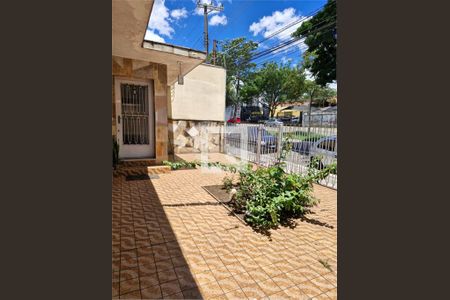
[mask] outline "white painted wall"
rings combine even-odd
[[[175,120],[221,121],[225,121],[225,93],[226,71],[224,68],[202,64],[195,68],[184,77],[184,85],[179,85],[176,82],[170,89],[171,94],[168,100],[169,112],[168,117]]]

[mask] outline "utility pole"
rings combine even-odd
[[[221,6],[214,5],[211,0],[211,4],[205,3],[201,3],[201,1],[199,0],[197,3],[197,8],[203,8],[204,12],[204,44],[207,56],[209,53],[209,47],[208,26],[208,13],[212,11],[223,11],[223,4],[221,4]]]
[[[217,48],[217,40],[213,40],[213,64],[216,65]]]

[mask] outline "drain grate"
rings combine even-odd
[[[139,175],[130,175],[126,176],[126,181],[143,180],[155,179],[159,179],[159,176],[154,174],[148,175],[150,174],[141,174]]]

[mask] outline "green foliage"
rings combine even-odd
[[[249,80],[243,88],[243,95],[247,102],[254,99],[261,99],[261,102],[269,108],[270,116],[273,117],[277,106],[282,102],[298,100],[304,92],[303,86],[305,79],[305,75],[301,71],[287,64],[285,65],[271,62],[269,63],[265,63],[262,68],[257,71]]]
[[[337,95],[336,89],[335,91],[334,89],[327,87],[321,87],[318,92],[315,103],[319,106],[321,107],[325,106],[326,103],[330,103],[331,104],[335,99]]]
[[[312,104],[312,106],[316,105],[320,106],[324,106],[327,102],[331,104],[336,98],[337,94],[336,90],[325,86],[325,87],[319,85],[313,81],[307,79],[304,83],[304,91],[302,97],[304,99],[308,99],[308,102]]]
[[[307,80],[305,81],[304,90],[304,97],[308,99],[310,102],[311,103],[318,102],[316,101],[321,98],[320,97],[322,87],[314,82],[315,81]]]
[[[224,67],[227,71],[226,78],[226,101],[227,105],[236,105],[241,103],[245,100],[241,95],[241,90],[252,75],[256,64],[251,62],[250,61],[254,51],[258,48],[258,44],[252,41],[248,41],[243,37],[221,42],[221,51],[218,51],[217,56],[217,64]]]
[[[227,192],[230,192],[233,187],[233,177],[225,176],[222,181],[223,183],[223,185]]]
[[[300,131],[294,131],[296,132],[292,132],[284,133],[284,134],[287,138],[294,139],[300,141],[310,141],[314,142],[326,136],[321,134],[316,133],[312,133],[308,134],[308,132]]]
[[[269,227],[277,225],[286,220],[287,218],[305,213],[308,208],[314,206],[318,201],[312,195],[312,183],[324,178],[329,174],[329,169],[318,170],[314,169],[306,175],[284,172],[282,163],[274,166],[266,168],[260,168],[254,172],[240,171],[239,191],[236,198],[246,207],[246,221],[258,227]]]
[[[255,171],[249,168],[239,170],[239,189],[237,195],[237,202],[242,210],[246,210],[246,221],[254,226],[265,228],[275,226],[286,220],[290,217],[297,216],[305,213],[307,209],[317,204],[318,200],[312,196],[313,183],[321,180],[328,176],[335,168],[334,164],[319,170],[314,168],[310,168],[307,174],[286,173],[284,170],[285,164],[284,159],[291,149],[292,144],[290,140],[286,139],[283,143],[282,153],[277,163],[273,166],[259,168]]]
[[[114,137],[112,139],[112,150],[113,166],[115,170],[119,162],[119,145]]]
[[[197,160],[195,160],[190,162],[188,161],[173,161],[175,162],[167,161],[163,161],[164,166],[165,165],[170,166],[171,170],[188,169],[194,169],[200,166],[203,167],[210,168],[214,167],[219,168],[224,171],[235,173],[237,172],[238,168],[237,166],[225,164],[218,162],[213,162],[203,163]]]
[[[312,18],[301,25],[292,35],[299,38],[305,38],[305,43],[308,47],[308,49],[305,53],[304,57],[305,65],[316,79],[316,83],[323,86],[336,80],[336,56],[337,42],[335,34],[336,34],[336,0],[328,0],[328,1],[324,8]]]
[[[199,164],[200,166],[200,162],[196,161],[189,162],[185,161],[177,161],[173,162],[167,161],[163,161],[163,164],[169,166],[170,166],[171,170],[186,169],[195,169]]]

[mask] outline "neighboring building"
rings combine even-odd
[[[150,0],[113,0],[112,6],[112,134],[119,144],[119,159],[146,159],[159,163],[168,159],[169,145],[168,118],[170,98],[170,86],[176,82],[179,75],[184,76],[204,61],[207,53],[182,47],[150,41],[144,41],[144,38],[154,1]],[[191,99],[191,105],[195,106],[195,99]]]
[[[226,70],[222,67],[206,64],[201,64],[184,77],[184,84],[180,86],[177,82],[171,87],[170,94],[170,99],[168,108],[170,153],[201,152],[220,152],[221,140],[225,118]]]
[[[294,113],[292,114],[296,116],[294,117],[299,117],[300,113],[304,113],[309,111],[309,103],[296,102],[293,102],[289,103],[285,103],[281,104],[276,108],[275,112],[275,116],[280,117],[284,115],[286,111],[289,111]],[[318,108],[313,106],[312,106],[311,109],[313,112],[319,109]]]
[[[311,120],[308,116],[308,111],[303,114],[302,126],[308,126],[309,122],[311,123],[311,126],[326,127],[336,127],[337,125],[337,106],[327,106],[329,107],[320,108],[316,108],[318,109],[312,111],[311,114]]]

